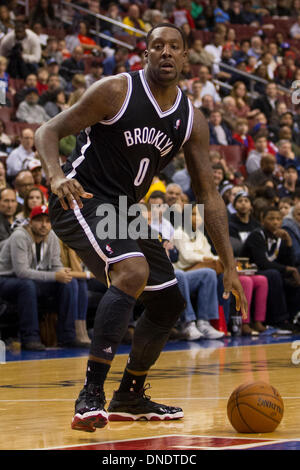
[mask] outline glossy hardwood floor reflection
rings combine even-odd
[[[110,423],[104,428],[92,433],[72,431],[70,425],[74,409],[74,402],[83,384],[86,366],[86,357],[16,362],[0,364],[0,449],[37,449],[66,447],[156,436],[176,435],[193,436],[252,437],[279,439],[300,439],[300,365],[292,363],[292,354],[296,352],[292,347],[292,343],[272,344],[251,346],[205,348],[196,343],[191,343],[191,350],[163,352],[149,378],[152,387],[147,393],[156,401],[167,404],[181,406],[185,413],[185,418],[179,421],[165,422]],[[241,435],[235,432],[228,421],[226,413],[227,400],[235,387],[249,380],[262,380],[270,383],[278,389],[284,399],[285,411],[282,422],[273,434]],[[119,355],[115,359],[106,384],[106,391],[108,402],[117,387],[128,355]]]

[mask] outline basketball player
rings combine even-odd
[[[161,24],[153,28],[147,36],[146,65],[145,70],[108,77],[93,84],[85,93],[80,101],[39,128],[36,134],[36,146],[51,184],[52,195],[49,203],[52,226],[57,235],[78,254],[89,269],[101,282],[107,282],[108,288],[99,305],[95,316],[93,337],[87,367],[85,383],[75,404],[75,413],[72,423],[72,429],[91,431],[104,426],[108,420],[173,419],[183,418],[183,409],[154,403],[145,393],[145,380],[150,368],[158,358],[171,330],[184,308],[184,301],[180,293],[172,266],[159,239],[122,239],[119,233],[109,239],[100,239],[97,234],[97,224],[104,218],[96,211],[106,203],[113,204],[122,220],[123,215],[119,206],[119,195],[126,196],[128,206],[141,200],[147,192],[154,176],[167,165],[183,146],[187,165],[198,202],[205,204],[205,218],[208,231],[224,266],[224,294],[227,298],[231,291],[235,294],[238,308],[245,312],[247,308],[246,300],[236,272],[232,250],[229,241],[225,206],[216,189],[208,156],[208,126],[202,114],[195,109],[177,86],[178,79],[187,54],[186,42],[181,30],[170,24]],[[114,394],[106,412],[105,405],[104,383],[117,349],[125,333],[135,302],[139,297],[145,307],[136,327],[129,359],[119,388]],[[59,164],[58,143],[63,136],[80,133],[75,150],[62,170]]]

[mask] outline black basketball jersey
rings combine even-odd
[[[127,196],[130,204],[140,201],[146,194],[151,184],[153,177],[161,171],[179,151],[182,146],[189,138],[193,123],[193,108],[191,103],[178,87],[177,97],[173,106],[166,111],[162,111],[155,99],[146,80],[144,70],[122,74],[127,77],[128,85],[126,97],[120,110],[112,119],[99,122],[81,132],[77,139],[76,148],[65,164],[64,171],[68,178],[75,177],[82,185],[85,190],[106,201],[117,204],[120,196]]]

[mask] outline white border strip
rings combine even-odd
[[[187,125],[186,132],[182,145],[183,146],[189,139],[192,131],[194,119],[194,109],[192,104],[189,98],[188,97],[189,114],[188,121]]]
[[[176,111],[180,102],[182,96],[182,92],[180,88],[178,86],[177,89],[177,96],[174,104],[171,108],[166,111],[163,112],[160,108],[155,98],[152,93],[150,88],[145,77],[145,73],[143,69],[139,71],[140,78],[143,85],[145,91],[149,99],[153,105],[156,111],[160,118],[163,118],[171,114]]]
[[[176,278],[172,280],[159,285],[147,286],[144,289],[144,291],[155,291],[164,289],[169,287],[178,283],[177,279]]]
[[[128,84],[126,96],[124,101],[120,109],[116,115],[112,118],[108,120],[98,121],[102,124],[107,125],[111,125],[115,123],[122,117],[126,110],[131,96],[132,90],[132,78],[130,74],[126,73],[124,73],[120,74],[126,76]]]
[[[90,137],[89,139],[89,134],[91,130],[91,128],[89,127],[85,129],[85,133],[87,137],[87,141],[86,144],[83,145],[81,149],[81,155],[77,158],[72,163],[73,170],[67,175],[66,176],[67,179],[69,179],[73,178],[76,174],[76,169],[85,159],[85,153],[88,147],[90,146],[91,142]]]

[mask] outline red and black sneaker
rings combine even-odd
[[[94,432],[98,428],[104,427],[108,421],[108,415],[104,408],[106,402],[104,393],[102,387],[94,384],[87,384],[81,391],[75,403],[75,414],[72,420],[72,424],[71,425],[72,429],[89,432]]]
[[[123,392],[115,391],[112,399],[108,408],[109,416],[109,421],[130,421],[147,420],[152,421],[173,420],[183,418],[184,414],[182,409],[177,407],[168,406],[151,401],[150,397],[144,394],[149,387],[142,389],[139,393],[131,391],[129,392]]]

